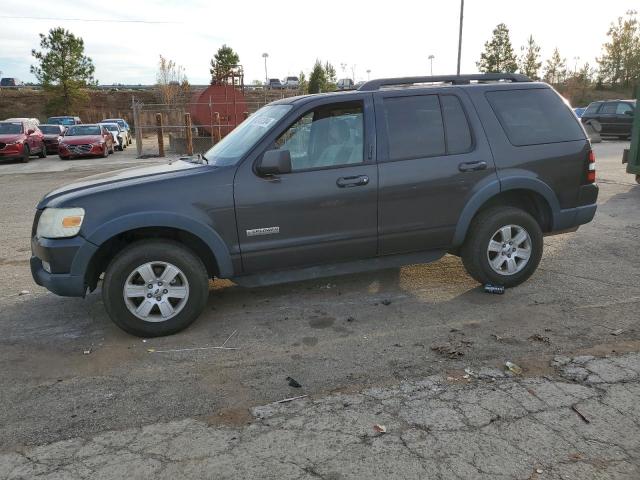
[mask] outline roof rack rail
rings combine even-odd
[[[371,80],[366,82],[357,89],[360,91],[374,91],[386,86],[393,86],[408,85],[422,83],[450,83],[456,85],[470,84],[473,80],[479,83],[506,80],[513,82],[531,82],[530,78],[522,74],[506,73],[488,73],[485,74],[451,75],[429,76],[404,77],[394,78],[387,78]]]

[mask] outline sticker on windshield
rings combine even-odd
[[[271,117],[260,117],[255,119],[254,124],[259,127],[266,128],[267,128],[272,124],[274,123],[276,119]]]

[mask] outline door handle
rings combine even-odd
[[[459,171],[464,172],[483,170],[487,169],[487,163],[484,161],[477,161],[473,162],[464,162],[459,164],[458,167]]]
[[[368,185],[369,181],[369,177],[365,175],[361,175],[359,176],[355,176],[341,177],[337,179],[336,183],[338,187],[343,188]]]

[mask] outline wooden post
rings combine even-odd
[[[210,130],[209,132],[211,136],[211,140],[212,146],[215,142],[214,133],[214,119],[212,105],[212,98],[210,94],[209,99],[209,103],[210,123]]]
[[[221,139],[221,128],[220,124],[221,120],[219,111],[214,113],[215,123],[215,128],[213,132],[215,143],[219,142]]]
[[[136,138],[136,148],[138,157],[142,156],[142,131],[140,115],[140,105],[134,101],[133,106],[133,113],[135,130]]]
[[[186,132],[186,146],[188,155],[193,155],[193,149],[192,132],[191,128],[192,126],[190,113],[184,113],[184,117]]]
[[[165,157],[164,141],[163,132],[163,121],[161,113],[156,113],[156,125],[158,145],[158,152],[160,157]]]

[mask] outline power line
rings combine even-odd
[[[94,22],[117,23],[133,23],[156,24],[169,24],[180,23],[182,22],[168,21],[157,21],[135,20],[124,20],[96,19],[71,18],[49,17],[20,16],[12,16],[0,15],[0,18],[7,19],[43,20],[64,21],[89,22]]]

